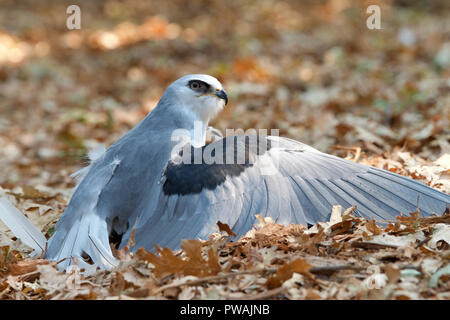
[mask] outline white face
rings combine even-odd
[[[206,123],[220,112],[227,102],[227,97],[220,82],[212,76],[200,74],[195,74],[191,75],[185,76],[175,81],[170,87],[172,91],[177,97],[177,102],[181,103],[180,107],[188,109],[186,111],[192,112],[200,120]]]

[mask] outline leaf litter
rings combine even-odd
[[[261,216],[257,216],[258,223],[245,235],[235,241],[222,223],[218,233],[212,234],[208,240],[183,240],[180,251],[157,247],[154,253],[141,248],[134,255],[126,247],[114,253],[122,261],[116,269],[105,271],[98,270],[88,276],[76,266],[67,272],[57,272],[56,263],[40,258],[36,259],[29,258],[26,252],[6,246],[0,247],[0,299],[250,299],[254,298],[271,299],[448,299],[450,247],[449,243],[450,213],[442,216],[421,217],[419,212],[413,212],[408,216],[399,216],[384,228],[373,221],[353,216],[354,206],[344,211],[341,206],[335,206],[329,222],[320,223],[308,229],[301,225],[281,225]]]

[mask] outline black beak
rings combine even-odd
[[[215,92],[215,95],[221,99],[225,100],[225,104],[226,106],[228,102],[228,98],[227,95],[224,90],[219,91]]]

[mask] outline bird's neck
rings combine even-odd
[[[206,142],[206,132],[208,125],[209,124],[202,121],[195,121],[194,124],[193,129],[192,127],[190,131],[189,129],[191,145],[196,148],[204,146]]]
[[[179,101],[168,101],[166,96],[163,96],[158,105],[148,116],[149,123],[152,122],[151,126],[154,128],[159,128],[165,131],[169,129],[174,132],[170,132],[173,141],[178,136],[184,139],[188,139],[192,146],[197,147],[205,146],[206,140],[206,133],[209,121],[210,120],[209,115],[205,114],[194,108],[181,108]],[[163,124],[161,121],[155,122],[154,119],[166,119],[169,121]]]
[[[179,135],[184,136],[189,139],[192,146],[197,148],[205,145],[206,141],[206,133],[208,126],[209,119],[204,119],[197,114],[189,110],[182,110],[184,111],[177,110],[177,118],[175,119],[177,131],[175,135]]]

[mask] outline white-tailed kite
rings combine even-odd
[[[180,78],[169,86],[156,107],[136,126],[105,151],[94,153],[91,164],[80,172],[81,177],[70,202],[57,224],[55,233],[48,242],[45,258],[55,261],[65,260],[60,263],[61,268],[68,268],[77,256],[80,267],[88,267],[89,263],[102,268],[110,268],[118,264],[112,253],[109,240],[116,240],[121,247],[127,244],[133,229],[135,229],[135,250],[141,247],[151,250],[155,244],[175,249],[179,247],[182,239],[195,238],[204,239],[217,230],[216,224],[219,220],[229,226],[239,236],[251,229],[257,213],[283,224],[298,223],[306,225],[329,220],[333,205],[348,207],[356,205],[358,214],[366,218],[392,219],[401,212],[405,214],[416,210],[416,204],[423,215],[442,214],[450,200],[450,196],[411,179],[390,172],[349,161],[323,153],[294,140],[272,136],[229,136],[205,146],[205,139],[209,121],[220,112],[227,102],[227,97],[219,80],[207,75],[194,74]]]

